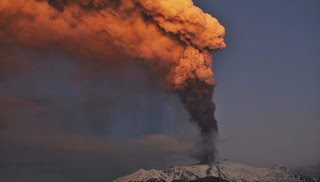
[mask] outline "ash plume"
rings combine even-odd
[[[181,90],[179,92],[182,102],[190,114],[190,121],[197,124],[200,129],[201,133],[202,141],[202,152],[198,157],[201,163],[210,163],[214,162],[215,156],[214,157],[215,151],[215,145],[214,140],[218,130],[217,122],[214,116],[215,105],[212,101],[213,90],[214,88],[213,86],[201,81],[197,80],[187,80],[187,86]]]
[[[98,0],[0,0],[0,44],[5,44],[33,47],[42,50],[58,49],[71,55],[82,56],[99,60],[108,64],[122,64],[137,59],[150,67],[150,72],[163,78],[167,89],[177,92],[190,115],[190,119],[199,126],[201,133],[204,149],[201,161],[206,163],[214,161],[214,139],[217,132],[217,123],[214,117],[215,106],[212,100],[213,89],[215,85],[212,68],[212,59],[210,50],[221,49],[226,46],[224,42],[225,29],[217,20],[194,5],[191,0]],[[132,59],[120,59],[123,54]]]

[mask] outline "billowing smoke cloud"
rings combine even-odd
[[[205,162],[212,162],[214,158],[214,137],[217,131],[217,123],[214,117],[215,106],[212,100],[213,88],[215,84],[212,69],[212,59],[209,51],[215,49],[221,49],[225,47],[224,39],[225,29],[216,19],[205,13],[193,4],[192,0],[134,0],[130,1],[124,0],[13,0],[0,0],[0,44],[15,44],[42,49],[58,49],[77,56],[83,56],[103,61],[112,60],[112,64],[124,63],[128,60],[120,58],[122,54],[143,62],[151,68],[151,72],[164,78],[167,88],[178,92],[185,107],[189,112],[192,121],[196,123],[200,128],[205,150],[201,160]]]

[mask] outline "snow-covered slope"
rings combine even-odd
[[[153,169],[148,171],[141,169],[132,174],[114,180],[114,182],[171,182],[175,180],[188,181],[208,181],[222,181],[226,180],[232,182],[300,182],[304,181],[309,182],[314,182],[316,179],[309,178],[301,175],[295,174],[288,168],[281,165],[275,165],[271,167],[267,168],[259,168],[237,163],[232,162],[224,160],[217,163],[211,166],[207,165],[175,166],[162,170],[157,170]],[[209,179],[205,177],[209,177],[211,176],[220,178]]]

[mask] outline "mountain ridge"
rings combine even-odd
[[[212,165],[201,164],[195,165],[186,165],[172,166],[166,169],[160,170],[153,169],[149,170],[141,169],[133,173],[126,176],[120,177],[112,182],[203,182],[270,182],[319,182],[319,180],[299,174],[292,170],[280,164],[276,164],[270,167],[264,168],[253,167],[243,164],[233,162],[226,160],[217,162]]]

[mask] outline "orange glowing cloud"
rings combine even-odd
[[[160,66],[165,69],[167,82],[175,89],[183,88],[186,81],[196,79],[211,85],[215,84],[213,76],[211,55],[209,50],[216,49],[221,49],[225,47],[224,39],[225,29],[216,19],[205,13],[193,4],[192,0],[134,0],[130,1],[124,0],[115,1],[111,0],[47,0],[0,0],[0,44],[15,44],[41,48],[53,48],[77,55],[93,56],[101,60],[106,61],[120,54],[124,54],[133,58],[138,58],[152,67]]]

